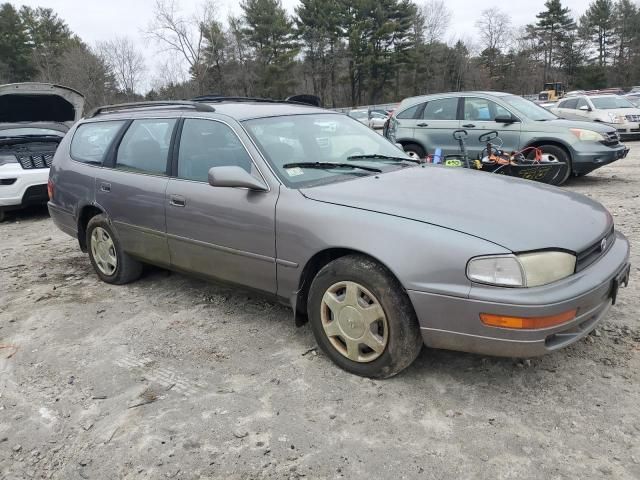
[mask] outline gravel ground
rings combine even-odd
[[[640,307],[640,226],[640,143],[628,159],[571,182],[566,188],[589,195],[605,204],[616,218],[618,228],[632,240],[633,283],[621,293],[606,322],[586,340],[554,354],[532,360],[500,359],[452,352],[424,350],[416,363],[404,373],[387,381],[374,381],[345,374],[317,351],[309,327],[295,328],[290,310],[259,297],[151,268],[140,281],[121,288],[100,283],[74,240],[57,230],[42,209],[12,215],[0,230],[0,478],[112,479],[163,478],[189,479],[376,478],[640,479],[640,324],[637,313]]]

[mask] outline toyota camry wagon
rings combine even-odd
[[[629,242],[615,229],[612,217],[602,205],[584,196],[540,184],[475,171],[422,164],[379,135],[348,116],[302,104],[251,99],[201,98],[196,102],[154,102],[102,107],[73,127],[56,152],[49,178],[50,212],[56,226],[77,239],[102,281],[121,285],[138,279],[145,263],[234,284],[264,293],[292,307],[297,325],[309,321],[319,346],[339,367],[359,375],[382,378],[396,374],[411,364],[423,346],[510,357],[528,357],[552,352],[585,337],[605,316],[629,277]]]

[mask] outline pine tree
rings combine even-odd
[[[291,94],[295,79],[292,74],[294,66],[294,59],[298,52],[298,47],[294,37],[293,23],[283,7],[280,0],[245,0],[241,4],[245,26],[244,31],[248,44],[254,48],[261,95],[277,98],[283,98]]]
[[[608,60],[613,53],[614,41],[614,28],[615,24],[614,5],[612,0],[594,0],[585,13],[580,19],[580,28],[582,36],[588,40],[597,53],[597,62],[598,66],[603,67],[607,66]]]
[[[4,76],[7,82],[19,82],[31,79],[35,72],[35,68],[32,62],[30,40],[27,30],[21,17],[14,7],[9,3],[5,3],[0,6],[0,62],[3,64]]]
[[[562,44],[567,41],[576,29],[576,22],[571,18],[569,9],[562,6],[561,0],[547,0],[545,3],[546,10],[537,15],[538,21],[534,27],[534,31],[539,41],[544,54],[544,82],[548,81],[551,69],[558,64],[559,53],[562,49]]]

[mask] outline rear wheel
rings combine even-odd
[[[564,184],[569,178],[572,169],[571,160],[567,152],[563,149],[554,145],[542,145],[538,147],[545,154],[553,156],[557,161],[565,163],[564,167],[560,169],[556,176],[548,184],[559,186]],[[527,158],[530,159],[535,159],[535,152],[531,151]]]
[[[424,149],[420,145],[412,143],[409,143],[402,146],[404,150],[410,157],[418,160],[422,160],[426,158],[426,153]]]
[[[349,255],[333,261],[320,270],[311,285],[308,306],[308,314],[313,333],[320,347],[338,366],[351,373],[365,377],[384,378],[395,375],[411,364],[419,354],[423,343],[416,315],[405,291],[396,279],[383,267],[369,258],[361,255]]]
[[[5,219],[5,212],[4,210],[0,208],[0,222],[3,222]]]
[[[119,240],[108,221],[106,215],[102,214],[92,217],[86,228],[86,239],[90,260],[99,278],[109,284],[124,284],[129,283],[139,278],[142,272],[142,264],[130,256],[122,250]]]

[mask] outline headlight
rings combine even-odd
[[[503,255],[480,257],[470,260],[467,267],[467,277],[474,282],[507,287],[532,287],[545,285],[567,277],[575,272],[576,258],[573,254],[557,251],[546,251],[544,252],[529,253],[517,255]]]
[[[622,123],[624,123],[624,118],[613,113],[609,113],[608,115],[611,123],[617,124]]]
[[[17,159],[15,155],[5,154],[0,154],[0,166],[11,163],[18,163]]]
[[[605,137],[601,134],[595,131],[582,129],[577,129],[573,128],[569,130],[580,140],[583,141],[604,141]]]

